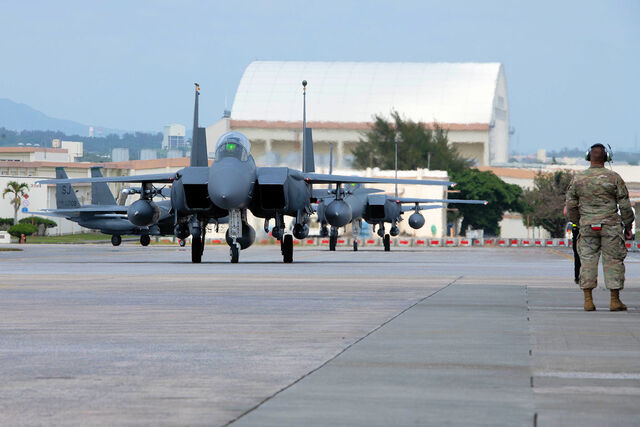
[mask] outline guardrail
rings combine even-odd
[[[411,247],[424,248],[429,247],[452,248],[487,247],[523,248],[559,247],[572,248],[572,239],[549,239],[495,238],[473,239],[462,237],[435,238],[407,237],[391,237],[391,247]],[[329,246],[329,237],[309,237],[301,240],[294,239],[294,246]],[[376,236],[357,239],[359,247],[375,247],[382,246],[382,239]],[[353,238],[340,236],[337,241],[337,247],[353,247]],[[207,238],[205,244],[210,245],[226,245],[225,238],[214,237]],[[628,250],[634,252],[640,252],[640,241],[626,241],[625,245]],[[177,239],[170,236],[156,237],[156,242],[169,243],[177,243]],[[278,244],[274,238],[257,239],[255,244]],[[0,232],[0,243],[2,243],[2,232]],[[191,238],[187,238],[188,244]]]

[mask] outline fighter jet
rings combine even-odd
[[[227,243],[230,247],[230,258],[232,263],[238,262],[240,250],[250,247],[255,239],[255,231],[247,222],[247,211],[264,220],[264,230],[269,231],[270,221],[274,219],[274,226],[271,230],[272,235],[280,241],[283,261],[290,264],[293,260],[293,236],[300,239],[307,236],[309,218],[313,211],[311,203],[313,184],[335,184],[338,191],[343,183],[397,183],[450,186],[453,182],[425,180],[402,180],[319,174],[314,173],[313,148],[311,138],[311,129],[306,128],[306,118],[303,118],[303,169],[299,170],[282,167],[257,167],[251,153],[251,143],[243,134],[234,131],[225,133],[216,143],[214,159],[209,167],[207,156],[205,129],[198,126],[198,101],[200,92],[199,85],[195,83],[194,123],[190,166],[173,173],[119,177],[68,179],[63,181],[47,180],[40,183],[109,182],[133,182],[141,184],[141,198],[127,208],[129,221],[138,226],[149,226],[155,223],[160,215],[160,209],[151,199],[158,192],[153,183],[171,183],[171,211],[174,216],[174,234],[181,239],[192,235],[192,262],[199,263],[202,258],[206,225],[211,222],[218,223],[221,218],[228,216]],[[293,217],[295,221],[292,234],[285,233],[285,216]],[[303,81],[303,93],[306,97],[306,81]],[[344,205],[327,207],[344,209]]]
[[[412,229],[419,229],[425,224],[424,216],[419,212],[423,210],[443,208],[450,203],[487,205],[485,200],[435,199],[405,198],[395,197],[391,195],[377,194],[381,190],[364,188],[354,185],[340,192],[332,189],[324,190],[326,194],[322,194],[323,190],[315,190],[318,201],[317,215],[321,226],[321,237],[329,236],[329,250],[335,251],[339,228],[351,224],[354,239],[353,250],[357,252],[358,246],[356,237],[360,235],[363,220],[375,227],[378,226],[378,235],[383,239],[384,251],[390,251],[390,236],[396,236],[400,233],[397,223],[403,220],[402,213],[413,210],[414,212],[409,218],[409,224]],[[385,223],[391,223],[389,233],[385,233]],[[335,209],[336,202],[345,207],[342,209]],[[405,204],[412,204],[415,206],[402,206]]]
[[[150,244],[150,235],[162,235],[173,234],[173,217],[169,214],[170,204],[168,200],[158,202],[161,213],[157,221],[149,226],[136,226],[127,219],[128,207],[117,204],[106,182],[92,182],[92,199],[90,205],[81,205],[71,185],[67,183],[56,183],[56,209],[48,209],[39,213],[44,215],[62,217],[77,223],[83,227],[98,230],[103,233],[111,235],[111,244],[118,247],[122,240],[121,235],[140,235],[140,242],[143,247]],[[69,179],[63,167],[56,167],[56,178],[63,180]],[[91,177],[103,177],[99,167],[91,167]],[[135,193],[136,189],[132,189],[129,193]]]

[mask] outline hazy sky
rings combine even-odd
[[[616,149],[635,149],[635,139],[640,139],[640,1],[401,1],[211,1],[0,1],[0,96],[27,104],[51,116],[114,128],[160,131],[163,124],[173,122],[190,123],[192,111],[192,85],[195,80],[202,85],[201,124],[211,124],[221,116],[227,98],[229,109],[244,68],[253,60],[400,61],[424,62],[451,61],[501,62],[505,66],[511,109],[511,122],[516,130],[511,142],[511,150],[532,151],[538,148],[584,147],[596,141],[607,141]]]

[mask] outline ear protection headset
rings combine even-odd
[[[605,162],[610,162],[612,161],[612,157],[611,153],[604,145],[600,143],[595,143],[597,144],[592,145],[589,150],[585,153],[585,160],[590,161],[590,157],[591,151],[594,148],[598,147],[602,148],[605,152],[606,155]]]

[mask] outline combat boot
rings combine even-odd
[[[625,311],[627,310],[627,306],[620,301],[619,296],[619,290],[620,289],[610,290],[611,294],[610,311]]]
[[[594,311],[597,309],[596,308],[593,302],[592,295],[592,289],[583,289],[584,295],[584,310],[587,311]]]

